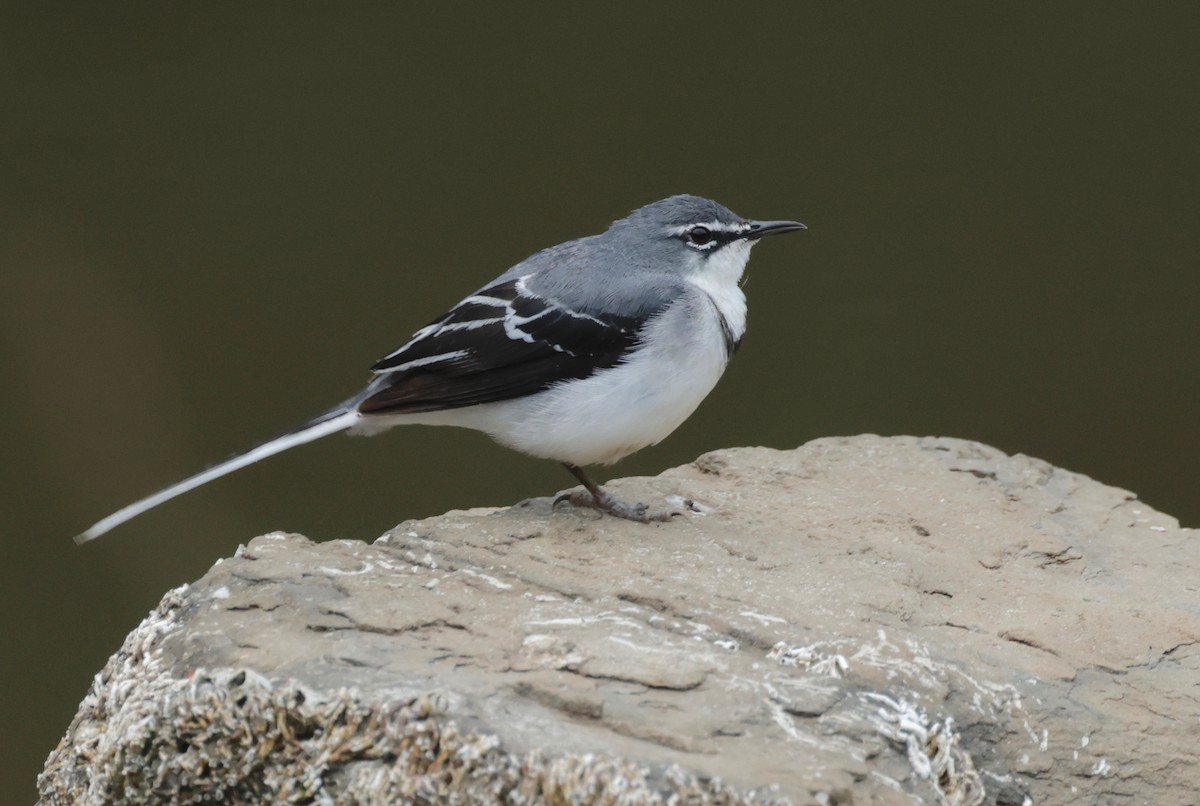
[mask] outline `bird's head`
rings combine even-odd
[[[791,220],[747,220],[713,200],[682,193],[642,207],[614,223],[607,234],[621,240],[628,248],[652,253],[658,266],[685,276],[696,275],[708,276],[718,281],[736,282],[741,276],[753,245],[762,237],[805,229],[805,225]]]

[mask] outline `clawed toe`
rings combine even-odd
[[[589,508],[604,511],[604,507],[600,504],[598,504],[591,494],[583,490],[573,490],[561,494],[555,498],[553,503],[552,508],[557,508],[560,504],[565,502],[577,508]]]
[[[629,503],[622,501],[603,491],[599,499],[585,490],[576,490],[559,495],[553,502],[554,508],[565,501],[575,507],[593,509],[623,519],[643,523],[668,521],[673,517],[683,514],[677,511],[651,511],[646,503]]]
[[[564,462],[565,467],[582,483],[585,489],[562,494],[555,499],[554,507],[565,500],[575,507],[592,508],[619,518],[643,523],[654,522],[664,522],[682,513],[675,511],[661,511],[651,512],[647,504],[643,503],[630,504],[617,499],[593,481],[577,466]]]

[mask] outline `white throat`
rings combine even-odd
[[[688,281],[702,290],[710,297],[725,320],[734,340],[740,340],[746,330],[746,299],[739,285],[749,258],[751,249],[756,241],[742,240],[729,244],[703,261],[699,269],[688,277]]]

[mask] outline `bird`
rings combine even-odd
[[[677,512],[651,511],[647,504],[622,501],[594,482],[583,467],[609,464],[663,440],[688,418],[717,383],[746,331],[747,306],[741,283],[752,247],[763,237],[807,228],[794,220],[747,220],[713,200],[683,193],[650,203],[613,222],[604,232],[543,249],[515,265],[450,308],[372,366],[369,381],[360,392],[297,427],[133,503],[100,520],[74,538],[81,545],[179,495],[267,457],[338,432],[370,436],[402,424],[451,425],[482,431],[501,444],[534,457],[561,462],[584,488],[555,499],[641,523],[669,520]]]

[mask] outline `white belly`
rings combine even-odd
[[[578,381],[569,381],[528,397],[460,409],[406,416],[392,422],[456,425],[485,431],[500,443],[533,456],[581,465],[612,463],[640,449],[658,443],[685,421],[714,387],[729,361],[724,337],[713,299],[697,289],[650,323],[643,345],[628,361]],[[736,299],[721,299],[722,308],[740,303],[740,317],[734,321],[744,328],[745,302],[735,285]],[[740,327],[733,335],[740,337]]]

